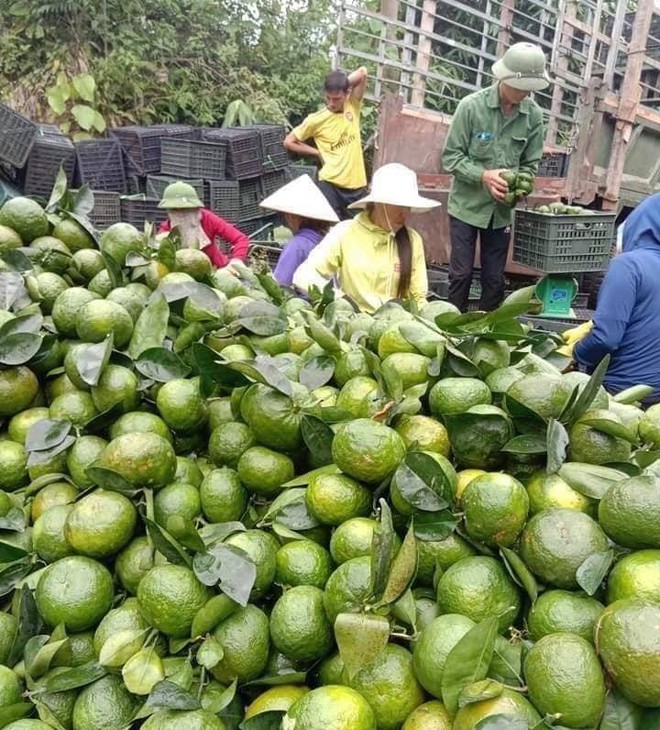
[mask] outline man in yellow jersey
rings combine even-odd
[[[362,151],[360,124],[361,107],[367,79],[367,70],[363,66],[349,75],[339,71],[333,71],[326,77],[324,85],[325,108],[310,115],[285,138],[284,147],[293,154],[312,156],[320,160],[322,165],[319,175],[319,187],[341,220],[353,217],[349,205],[362,197],[366,191],[367,180]],[[306,140],[313,140],[316,146],[307,145]]]

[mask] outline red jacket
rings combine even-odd
[[[238,229],[208,209],[202,209],[201,226],[211,243],[201,250],[207,255],[215,267],[220,268],[227,266],[230,259],[235,258],[245,261],[248,255],[249,243],[248,237]],[[221,250],[216,242],[217,237],[222,239],[231,245],[231,255],[227,256]],[[167,232],[171,230],[171,221],[167,220],[159,226],[159,232]]]

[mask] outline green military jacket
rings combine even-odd
[[[449,215],[471,225],[481,228],[488,228],[492,219],[494,228],[503,228],[511,224],[512,212],[508,206],[497,203],[481,181],[484,170],[504,168],[535,174],[543,152],[544,130],[542,111],[538,104],[530,98],[525,99],[509,118],[503,115],[500,101],[498,83],[490,87],[467,96],[458,105],[446,141],[442,159],[444,169],[454,175],[448,208]]]

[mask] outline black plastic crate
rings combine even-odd
[[[0,102],[0,160],[19,168],[24,166],[27,160],[37,135],[38,130],[37,125]]]
[[[266,124],[268,125],[253,125],[251,129],[256,129],[260,135],[265,171],[283,170],[289,163],[289,157],[287,152],[283,145],[285,134],[285,128],[280,125]]]
[[[152,173],[159,173],[161,169],[161,140],[167,138],[190,138],[193,128],[188,125],[154,125],[148,127],[133,125],[110,130],[110,134],[120,142],[125,158],[127,175],[135,175],[142,176]]]
[[[203,134],[203,140],[211,142],[225,142],[227,146],[226,174],[229,179],[242,180],[261,176],[264,171],[261,138],[259,132],[251,128],[247,129],[239,128],[228,128],[218,129],[214,128],[205,130]]]
[[[261,177],[248,180],[239,180],[239,193],[240,221],[250,220],[250,219],[263,217],[265,211],[259,206],[264,197],[263,186]]]
[[[120,197],[119,193],[104,191],[93,190],[94,200],[94,206],[92,210],[89,214],[89,218],[96,229],[103,230],[120,221],[121,219]]]
[[[314,165],[290,164],[286,169],[286,174],[290,181],[296,178],[306,174],[310,176],[312,180],[317,181],[318,179],[318,168]]]
[[[227,149],[227,143],[163,138],[161,142],[161,172],[164,174],[189,178],[202,178],[206,180],[225,180]]]
[[[155,198],[148,198],[144,195],[139,194],[130,196],[124,196],[120,197],[121,217],[122,221],[132,224],[139,229],[143,228],[146,221],[157,225],[167,219],[167,211],[158,207],[160,200]]]
[[[211,181],[208,183],[209,195],[209,208],[227,221],[232,222],[237,222],[240,218],[240,196],[239,187],[240,183],[237,181]]]
[[[127,178],[127,194],[130,195],[142,194],[146,194],[146,183],[147,181],[146,176],[130,175]]]
[[[75,143],[76,151],[76,166],[75,179],[78,184],[87,183],[92,190],[109,191],[124,194],[126,190],[126,179],[121,144],[115,139],[99,139],[97,140],[83,140]]]
[[[567,173],[569,158],[568,153],[547,153],[542,156],[537,172],[537,176],[542,177],[564,177]]]
[[[178,181],[187,183],[194,188],[200,200],[207,204],[207,198],[205,195],[205,187],[203,179],[185,179],[178,177],[159,175],[148,175],[146,185],[146,197],[160,200],[166,187],[170,184]]]
[[[615,236],[616,213],[595,213],[580,215],[556,215],[540,213],[535,211],[515,210],[513,261],[549,273],[575,273],[604,270],[610,260],[612,246]]]
[[[252,239],[258,241],[268,240],[269,241],[273,239],[274,228],[277,221],[277,216],[264,216],[257,218],[235,224],[239,230]]]
[[[75,161],[75,148],[72,142],[60,132],[56,125],[39,125],[39,130],[25,167],[24,190],[25,194],[40,196],[45,198],[49,197],[60,169],[64,170],[70,185],[73,181],[73,177]]]
[[[286,174],[284,170],[279,170],[265,173],[262,179],[264,197],[268,196],[280,189],[287,182],[286,178]]]

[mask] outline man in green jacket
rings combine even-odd
[[[442,159],[444,169],[454,175],[449,201],[451,252],[449,272],[449,300],[463,312],[467,310],[473,271],[476,241],[479,236],[481,252],[481,293],[480,309],[490,311],[498,307],[504,296],[505,283],[504,272],[509,248],[512,210],[504,201],[509,187],[500,174],[508,169],[535,175],[543,152],[544,128],[541,107],[529,97],[531,92],[547,88],[550,83],[545,66],[545,55],[541,48],[530,43],[516,43],[491,69],[496,81],[492,86],[469,95],[459,103],[446,141]]]

